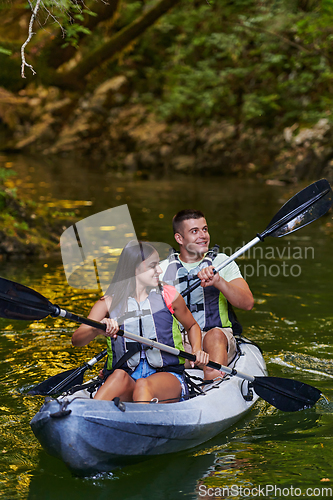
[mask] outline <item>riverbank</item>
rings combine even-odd
[[[333,180],[333,127],[328,118],[323,116],[314,126],[307,127],[297,123],[283,130],[237,127],[227,120],[208,124],[164,121],[150,109],[135,100],[128,92],[129,83],[125,76],[119,75],[104,82],[93,91],[80,96],[76,93],[64,92],[54,87],[44,88],[31,85],[15,94],[0,88],[0,130],[2,151],[47,156],[88,158],[103,171],[138,173],[143,176],[179,172],[188,175],[223,175],[243,177],[248,176],[291,183],[323,177]]]
[[[70,223],[71,224],[75,217],[75,213],[51,209],[47,204],[39,203],[23,198],[17,194],[13,181],[3,181],[0,184],[0,261],[11,259],[15,260],[20,259],[49,257],[60,252],[59,241],[60,236]],[[4,187],[10,183],[13,187]]]
[[[220,122],[213,121],[208,125],[163,121],[151,110],[139,103],[131,102],[128,98],[128,80],[123,76],[118,76],[103,83],[93,93],[86,93],[80,97],[74,93],[63,92],[54,87],[44,88],[31,85],[16,94],[0,88],[0,127],[1,149],[6,153],[19,153],[26,156],[33,155],[40,159],[70,160],[89,163],[89,168],[97,169],[103,174],[112,172],[125,177],[132,176],[143,179],[177,175],[206,177],[223,176],[254,179],[270,184],[283,185],[316,180],[324,176],[333,183],[333,127],[327,118],[322,118],[311,129],[296,124],[279,132],[273,130],[236,128],[232,123],[225,120]],[[24,190],[17,194],[15,177],[8,178],[8,169],[0,169],[6,173],[0,180],[0,259],[37,257],[59,253],[59,237],[77,215],[75,211],[26,200]]]

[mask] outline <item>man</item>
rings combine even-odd
[[[232,262],[218,273],[214,274],[213,270],[228,257],[224,254],[215,254],[209,250],[210,238],[206,221],[204,215],[201,211],[189,209],[178,212],[173,219],[174,237],[179,246],[179,253],[174,253],[165,261],[161,265],[162,271],[161,280],[174,285],[180,293],[188,287],[197,277],[201,279],[201,285],[184,298],[195,319],[198,323],[203,333],[203,350],[208,352],[210,360],[226,366],[233,358],[236,352],[236,343],[233,335],[231,311],[230,305],[246,310],[251,310],[254,304],[253,296],[236,263]],[[204,372],[204,378],[210,380],[222,375],[219,371],[205,367]],[[185,337],[185,350],[191,351]]]

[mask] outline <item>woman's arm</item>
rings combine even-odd
[[[80,347],[84,346],[88,344],[99,335],[103,335],[107,334],[103,330],[86,325],[82,324],[73,334],[72,339],[72,344],[75,346]],[[106,323],[106,317],[108,313],[107,301],[103,298],[96,302],[89,313],[88,318],[97,321],[101,322]]]
[[[177,294],[175,298],[172,303],[173,308],[175,317],[177,318],[184,327],[188,334],[189,341],[191,345],[193,354],[195,354],[197,359],[195,363],[190,362],[192,366],[197,365],[201,367],[207,364],[209,360],[209,356],[206,352],[202,351],[201,342],[202,344],[202,336],[200,328],[196,321],[194,319],[192,314],[187,307],[183,298],[181,295]]]

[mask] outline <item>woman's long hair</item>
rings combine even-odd
[[[117,311],[117,317],[121,316],[126,311],[128,298],[129,297],[134,295],[136,286],[136,270],[139,265],[153,254],[156,250],[150,243],[133,240],[128,243],[124,248],[120,256],[116,270],[112,280],[106,292],[106,295],[112,298],[110,312],[119,306],[119,311]]]

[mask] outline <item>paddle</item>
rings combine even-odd
[[[292,197],[289,201],[284,204],[262,233],[258,233],[257,236],[229,257],[213,270],[217,273],[260,241],[264,241],[267,236],[278,237],[282,237],[295,231],[319,218],[327,212],[333,203],[333,194],[329,182],[325,179],[321,179],[308,186]],[[189,294],[200,285],[201,281],[199,278],[194,280],[190,286],[181,293],[184,297]]]
[[[0,277],[0,311],[2,316],[11,319],[34,319],[40,319],[50,315],[54,317],[59,316],[106,331],[106,324],[76,315],[53,304],[37,292],[23,285],[5,279]],[[295,411],[312,407],[318,400],[321,394],[318,389],[298,381],[273,377],[254,377],[214,362],[210,361],[207,366],[241,378],[249,381],[258,395],[277,408],[286,411]],[[30,394],[55,394],[67,389],[76,384],[81,382],[81,375],[106,354],[106,350],[75,371],[70,370],[51,378],[43,382],[30,391]],[[128,332],[120,330],[118,334],[124,337],[192,361],[196,360],[195,355]],[[56,376],[60,378],[55,380]],[[66,377],[61,380],[62,376]]]
[[[293,412],[312,407],[317,402],[321,395],[321,391],[314,387],[298,381],[290,379],[275,377],[257,377],[240,372],[235,369],[224,366],[210,360],[207,366],[222,371],[228,374],[247,380],[251,385],[257,394],[259,396],[277,408],[283,411]],[[160,343],[150,339],[146,339],[137,335],[119,330],[117,334],[127,338],[144,344],[183,358],[192,361],[196,360],[195,355]]]
[[[92,368],[92,366],[108,354],[106,349],[99,353],[90,360],[83,365],[75,369],[68,370],[51,377],[35,386],[27,392],[30,395],[51,395],[66,391],[76,385],[79,385],[83,383],[83,378],[85,371]]]
[[[254,245],[268,236],[280,237],[295,231],[317,219],[326,213],[332,204],[332,191],[327,180],[323,179],[312,184],[291,198],[278,212],[264,231],[246,245],[236,252],[215,269],[216,273]],[[49,315],[56,317],[60,315],[72,320],[85,323],[91,326],[96,326],[77,316],[61,309],[36,292],[24,286],[1,278],[0,289],[0,316],[10,319],[24,319],[29,320],[42,319]],[[55,386],[59,390],[63,387],[68,388],[68,384],[76,381],[76,370],[70,370],[56,376],[58,380],[63,378],[63,386],[57,382]],[[187,295],[202,283],[198,278],[189,288],[182,292],[183,296]],[[50,391],[54,390],[53,377],[47,380]],[[43,382],[34,388],[36,389],[43,384]],[[85,365],[77,370],[84,369]],[[66,380],[70,377],[70,382]]]

